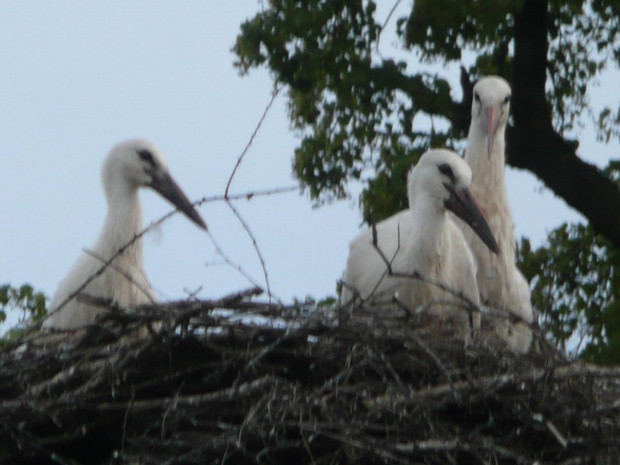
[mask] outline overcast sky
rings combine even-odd
[[[234,56],[230,51],[242,21],[254,15],[261,8],[258,0],[161,2],[116,0],[104,2],[14,2],[0,2],[0,115],[2,168],[0,172],[0,283],[19,285],[27,281],[50,296],[83,247],[90,247],[97,237],[107,209],[100,183],[100,166],[109,149],[119,141],[140,136],[152,140],[166,156],[172,173],[191,199],[223,193],[230,174],[271,97],[272,85],[266,70],[257,70],[242,79],[233,67]],[[237,207],[253,232],[264,256],[273,292],[288,302],[294,297],[333,295],[343,269],[349,242],[360,228],[361,220],[355,199],[313,209],[306,195],[291,193],[238,202]],[[237,271],[222,263],[207,235],[178,214],[144,241],[146,267],[151,283],[163,299],[178,299],[200,288],[200,298],[215,298],[251,286]],[[276,100],[232,184],[231,193],[295,185],[290,166],[298,139],[289,128],[284,95]],[[529,174],[509,172],[509,195],[513,206],[517,235],[526,235],[539,245],[554,226],[579,219]],[[210,202],[199,210],[225,251],[260,283],[264,283],[260,264],[247,233],[225,205]],[[171,210],[170,205],[152,192],[143,191],[145,225]],[[588,159],[602,166],[617,148],[596,146],[591,135],[582,139],[582,149]],[[610,78],[592,97],[602,99],[618,86]],[[385,15],[393,2],[383,2],[379,13]],[[386,37],[385,46],[390,47],[395,39]],[[458,90],[455,68],[453,86]]]

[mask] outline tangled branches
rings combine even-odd
[[[69,334],[36,334],[0,353],[0,463],[282,464],[413,463],[450,464],[619,463],[620,419],[620,369],[595,367],[565,360],[557,354],[516,356],[479,341],[466,346],[443,334],[440,338],[433,325],[401,324],[371,324],[353,319],[337,326],[332,309],[275,306],[248,300],[258,289],[213,301],[184,302],[126,310],[112,307],[94,328]]]

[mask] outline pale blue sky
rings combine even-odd
[[[99,174],[102,160],[113,145],[126,138],[143,137],[152,140],[165,153],[172,173],[191,199],[223,193],[228,177],[270,98],[272,86],[267,71],[259,70],[242,79],[233,67],[234,57],[230,51],[241,23],[261,8],[257,0],[160,2],[142,1],[67,2],[0,2],[0,124],[1,130],[0,211],[0,281],[17,285],[28,282],[50,295],[83,248],[93,245],[106,212]],[[314,209],[306,196],[293,193],[238,203],[238,207],[254,233],[265,258],[274,294],[283,298],[332,295],[344,267],[349,242],[359,229],[360,217],[353,199]],[[250,286],[234,269],[222,264],[207,236],[187,220],[178,215],[145,240],[146,268],[153,287],[165,299],[184,298],[184,288],[193,291],[201,287],[200,298],[214,298]],[[233,182],[232,193],[292,185],[291,163],[297,140],[287,123],[285,97],[279,96]],[[551,195],[537,192],[540,185],[528,173],[509,173],[509,189],[518,235],[527,235],[538,245],[549,230],[565,220],[579,218]],[[260,283],[263,275],[251,242],[237,220],[223,204],[208,204],[199,210],[224,249]],[[147,191],[142,194],[146,225],[170,210],[169,203]],[[583,141],[586,150],[601,166],[617,147],[601,149]]]

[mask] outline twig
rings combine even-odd
[[[132,395],[129,402],[129,405],[125,413],[123,423],[121,441],[121,454],[124,450],[125,440],[126,440],[127,422],[129,415],[131,404],[134,400],[135,392],[136,391],[132,390]]]
[[[394,453],[387,448],[376,444],[376,441],[372,441],[371,438],[364,438],[364,440],[360,440],[334,432],[320,429],[313,425],[305,424],[300,424],[299,427],[301,431],[307,431],[322,435],[327,437],[349,445],[355,448],[369,452],[383,459],[409,465],[413,465],[415,463],[403,457]]]
[[[272,96],[262,115],[242,153],[241,154],[238,159],[229,178],[225,191],[224,195],[225,199],[230,200],[228,195],[230,186],[238,168],[253,142],[255,137],[260,129],[271,107],[275,100],[278,95],[281,88],[278,87],[273,90]]]
[[[267,294],[270,302],[272,297],[271,292],[270,283],[265,261],[260,249],[257,241],[249,226],[238,211],[232,204],[229,200],[226,200],[226,204],[231,210],[240,222],[250,238],[253,246],[258,256],[263,272],[265,280],[267,290]]]
[[[284,187],[266,189],[235,194],[206,196],[192,204],[194,206],[200,206],[206,203],[217,202],[215,201],[251,200],[255,197],[259,197],[268,196],[297,191],[299,191],[299,186],[290,186]]]
[[[460,400],[457,392],[454,388],[454,384],[451,376],[448,372],[446,368],[437,354],[412,331],[410,334],[412,339],[433,361],[447,380],[450,389],[455,400]]]
[[[480,312],[479,306],[466,296],[459,292],[455,291],[444,284],[426,277],[425,277],[415,270],[413,273],[407,273],[395,272],[392,267],[393,261],[400,248],[400,230],[398,227],[398,246],[393,258],[389,261],[378,244],[376,232],[373,232],[373,240],[372,244],[374,249],[375,249],[385,264],[387,273],[389,276],[412,279],[421,281],[425,283],[430,284],[461,299]]]
[[[452,439],[431,439],[429,440],[410,443],[399,443],[394,446],[395,450],[405,453],[413,453],[418,451],[439,452],[456,451],[461,450],[473,453],[477,451],[482,450],[495,453],[507,459],[511,459],[517,463],[531,463],[526,458],[515,452],[497,444],[493,441],[485,440],[478,441],[474,444]]]
[[[280,87],[276,87],[273,92],[272,96],[243,151],[239,157],[228,180],[224,195],[227,206],[229,207],[238,219],[249,236],[252,242],[254,248],[258,256],[264,275],[267,289],[267,293],[270,301],[272,297],[267,269],[264,258],[261,252],[257,242],[247,223],[244,220],[236,209],[232,204],[228,195],[231,184],[234,177],[243,159],[250,147],[277,96],[279,93]]]
[[[137,282],[126,270],[124,270],[113,263],[111,263],[107,266],[121,275],[140,290],[151,302],[153,304],[157,303],[151,294],[142,284]],[[105,258],[95,252],[85,248],[82,249],[86,254],[91,256],[102,263],[106,263]]]
[[[215,239],[211,231],[207,231],[207,235],[208,234],[217,251],[230,266],[235,269],[241,274],[254,286],[258,288],[261,288],[260,284],[259,284],[238,264],[231,259],[224,251]],[[271,293],[270,296],[274,298],[280,305],[284,306],[284,303],[277,297]]]
[[[399,252],[401,247],[400,234],[400,222],[397,226],[397,246],[396,250],[393,255],[391,260],[388,260],[387,258],[380,249],[378,243],[378,233],[376,229],[376,225],[373,221],[372,230],[372,244],[375,249],[379,251],[381,257],[387,266],[386,270],[378,281],[373,289],[370,294],[370,296],[373,296],[387,275],[393,275],[392,270],[392,264]]]
[[[386,27],[395,11],[401,2],[403,0],[397,0],[392,7],[385,20],[382,26],[381,26],[377,35],[376,44],[376,51],[381,55],[379,51],[379,45],[382,33]]]
[[[203,394],[189,395],[170,398],[159,398],[134,401],[131,406],[133,412],[142,412],[154,410],[160,410],[164,411],[170,407],[174,402],[178,408],[195,408],[213,403],[222,402],[231,402],[261,391],[273,385],[277,382],[273,376],[267,375],[262,377],[238,386],[207,393]],[[128,402],[106,402],[95,405],[95,410],[100,412],[124,410],[130,406]]]
[[[574,364],[557,368],[543,369],[535,369],[525,373],[518,372],[510,374],[490,376],[484,376],[477,379],[454,383],[452,386],[444,384],[413,392],[408,396],[401,396],[397,399],[379,398],[368,404],[377,408],[391,410],[397,404],[403,404],[408,405],[412,404],[429,406],[434,399],[440,399],[446,395],[455,392],[461,395],[477,391],[484,392],[486,396],[492,391],[496,391],[508,385],[526,383],[533,383],[548,376],[550,370],[554,371],[553,375],[556,380],[591,374],[595,374],[599,377],[620,377],[620,368],[607,368],[590,365]]]
[[[533,419],[538,422],[544,424],[563,448],[566,449],[567,445],[567,440],[560,432],[555,425],[542,414],[538,413],[533,413]]]
[[[233,386],[237,386],[243,375],[249,370],[253,368],[256,364],[258,362],[279,345],[291,335],[292,327],[288,326],[284,334],[275,340],[275,341],[264,348],[254,357],[246,363],[242,369],[238,372],[237,378],[233,384]]]

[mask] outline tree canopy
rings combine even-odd
[[[613,182],[577,155],[578,142],[569,137],[589,109],[587,95],[588,87],[612,60],[617,63],[620,55],[616,50],[620,5],[611,1],[527,1],[417,0],[407,16],[394,19],[400,46],[424,62],[447,63],[460,61],[464,51],[476,51],[475,64],[461,72],[462,100],[454,101],[451,83],[442,75],[416,71],[408,60],[382,56],[379,47],[384,29],[383,18],[377,18],[375,1],[271,0],[267,8],[243,24],[234,49],[241,73],[265,64],[273,73],[275,84],[288,87],[291,122],[304,136],[295,154],[294,172],[313,198],[322,201],[345,196],[347,182],[372,171],[372,178],[363,194],[365,219],[369,219],[369,205],[380,218],[402,207],[404,185],[393,186],[385,193],[385,179],[403,179],[402,172],[430,145],[451,145],[465,136],[469,124],[473,82],[481,75],[498,74],[508,79],[513,88],[513,119],[509,132],[508,156],[510,165],[531,171],[558,195],[588,218],[593,227],[616,245],[620,245],[620,193]],[[618,109],[608,107],[595,116],[603,139],[618,135]],[[448,122],[447,130],[416,131],[411,123],[419,113]]]
[[[347,196],[348,182],[362,179],[366,183],[360,199],[365,221],[379,220],[406,206],[405,172],[429,146],[456,147],[464,139],[469,126],[473,83],[483,75],[497,74],[507,79],[513,88],[512,115],[507,133],[507,160],[511,166],[530,171],[558,196],[588,219],[591,230],[567,227],[565,235],[551,236],[549,246],[520,257],[538,265],[539,269],[530,268],[529,279],[541,276],[568,242],[578,240],[581,251],[606,251],[620,247],[620,190],[609,169],[603,171],[582,159],[577,136],[580,127],[588,117],[596,124],[600,141],[617,140],[620,130],[619,102],[610,101],[606,108],[596,109],[589,104],[588,91],[606,69],[619,63],[620,4],[611,0],[416,0],[406,14],[394,14],[401,1],[392,0],[390,13],[379,18],[376,0],[269,0],[257,15],[243,23],[234,48],[240,73],[246,74],[256,67],[267,67],[272,74],[275,86],[287,88],[290,120],[303,137],[294,154],[293,168],[295,175],[318,204]],[[460,83],[451,82],[441,66],[433,73],[419,63],[446,64],[462,63],[465,52],[476,57],[471,65],[461,67]],[[599,334],[608,344],[614,332],[620,337],[619,322],[607,322]],[[597,292],[594,288],[580,286],[581,298],[588,304]],[[422,114],[432,121],[431,129],[420,129],[413,121]],[[601,254],[585,252],[583,256],[567,256],[570,268],[585,256],[593,260]],[[561,282],[539,278],[535,284],[552,286],[556,292],[563,288]],[[382,47],[384,41],[397,44],[389,57]],[[616,300],[615,290],[607,286],[607,303]],[[395,36],[387,37],[394,23]],[[620,313],[613,310],[613,318],[620,320]],[[616,271],[612,263],[608,278]],[[607,244],[602,250],[598,240]]]

